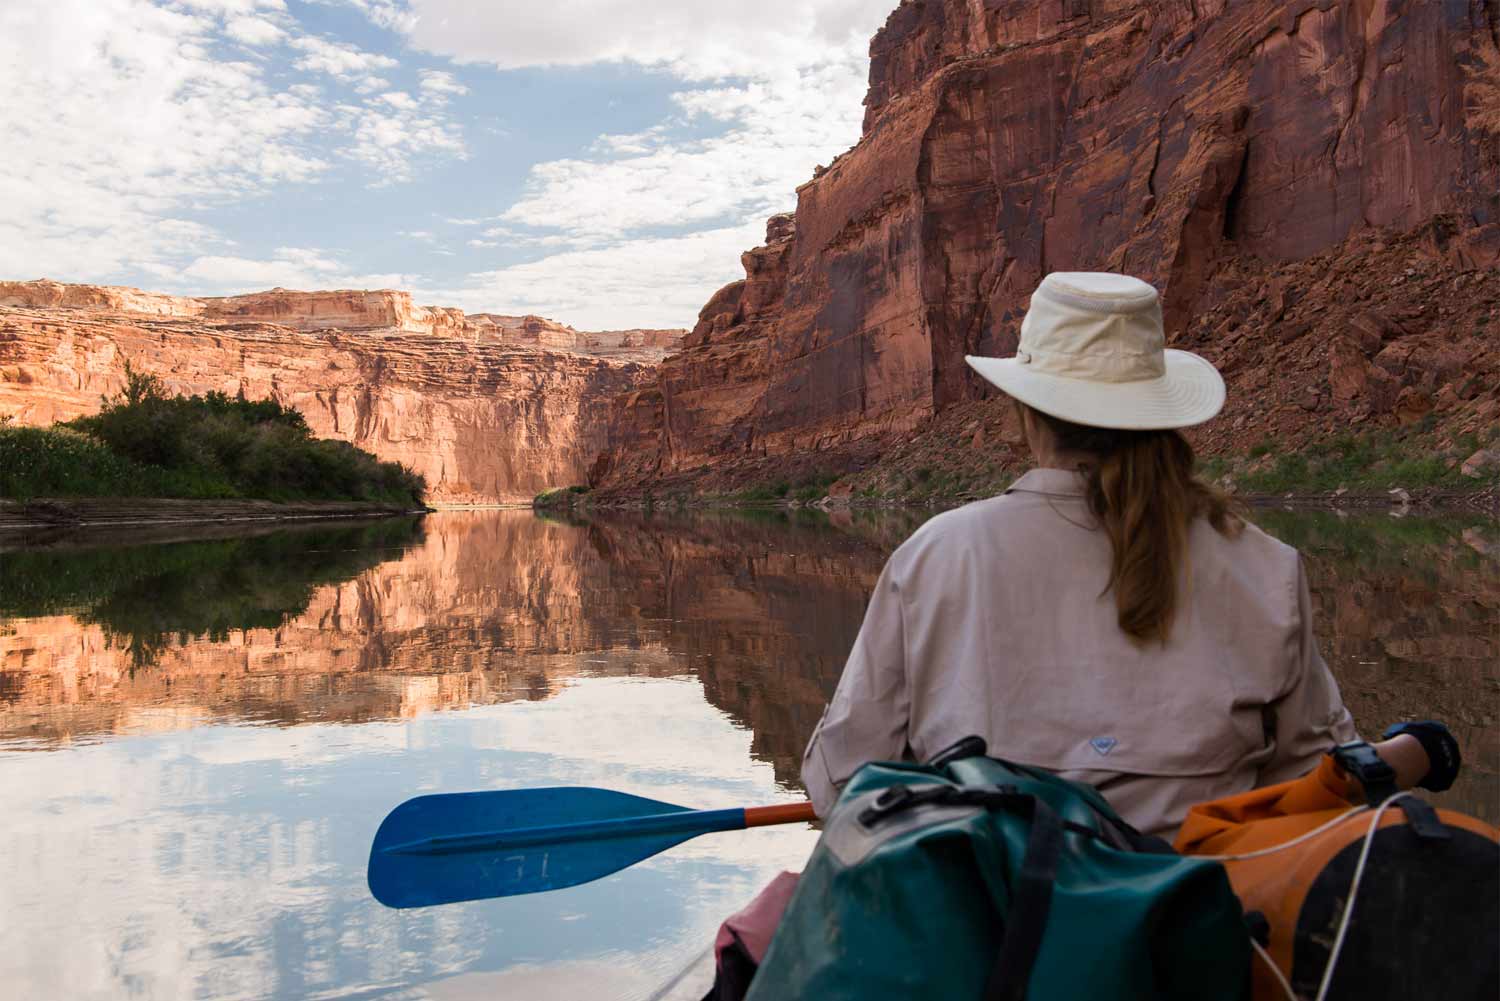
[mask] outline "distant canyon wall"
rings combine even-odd
[[[1243,288],[1240,277],[1334,250],[1362,231],[1429,232],[1426,248],[1445,268],[1492,275],[1500,252],[1500,152],[1495,134],[1500,108],[1483,108],[1472,80],[1495,73],[1500,6],[1493,0],[1416,3],[1393,0],[904,0],[874,39],[863,139],[799,190],[796,214],[772,220],[765,245],[743,255],[746,276],[709,300],[683,351],[663,364],[655,382],[616,402],[609,450],[593,469],[596,484],[620,491],[703,478],[743,465],[879,448],[951,405],[990,394],[963,364],[963,355],[1011,353],[1029,294],[1043,275],[1056,270],[1115,270],[1139,275],[1161,288],[1171,338]],[[1344,330],[1312,322],[1305,330],[1278,332],[1275,348],[1304,335],[1317,342],[1320,367],[1299,376],[1313,397],[1330,397],[1323,351],[1344,353]],[[1231,376],[1231,396],[1260,377],[1249,367]],[[1334,381],[1346,381],[1351,361],[1338,356]]]
[[[122,389],[124,364],[160,376],[171,391],[195,394],[214,390],[276,399],[301,411],[316,435],[349,441],[385,459],[403,462],[428,478],[430,500],[441,504],[528,500],[541,490],[580,482],[606,441],[610,400],[647,382],[653,365],[681,340],[681,331],[582,332],[538,317],[467,316],[459,309],[416,306],[405,291],[268,292],[224,298],[173,297],[134,289],[38,282],[0,282],[0,413],[23,424],[44,425],[98,411],[101,399]]]

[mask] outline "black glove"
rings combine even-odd
[[[1388,727],[1382,735],[1383,739],[1388,739],[1407,733],[1418,740],[1429,758],[1429,770],[1424,778],[1416,784],[1422,788],[1436,792],[1446,791],[1451,787],[1461,768],[1462,758],[1458,743],[1445,724],[1431,720],[1398,723]]]

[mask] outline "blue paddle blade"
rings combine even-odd
[[[373,840],[367,879],[373,896],[388,907],[407,908],[532,893],[580,884],[608,875],[704,832],[743,827],[744,810],[698,811],[609,790],[580,787],[562,787],[422,796],[401,804],[386,817]]]

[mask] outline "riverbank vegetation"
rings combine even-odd
[[[424,539],[420,517],[401,517],[355,526],[297,528],[264,535],[150,545],[104,544],[80,548],[12,549],[3,552],[5,571],[0,577],[0,620],[65,614],[102,627],[110,640],[129,651],[135,668],[152,665],[164,650],[198,636],[221,640],[233,631],[257,628],[275,629],[307,609],[316,588],[349,580],[383,562],[397,558]]]
[[[127,368],[127,386],[120,396],[107,401],[99,414],[40,429],[0,425],[0,496],[22,500],[44,497],[154,497],[191,499],[332,500],[423,506],[425,479],[402,465],[384,461],[346,442],[315,438],[300,413],[273,400],[253,401],[216,392],[200,396],[169,395],[157,378]]]
[[[1200,457],[1199,474],[1250,502],[1294,496],[1315,503],[1389,503],[1405,494],[1411,501],[1466,506],[1489,504],[1500,489],[1500,428],[1456,435],[1445,433],[1440,423],[1431,418],[1409,425],[1352,432],[1303,444],[1264,437],[1244,451]],[[641,494],[617,490],[546,495],[571,507],[796,507],[824,502],[840,507],[949,506],[998,495],[1031,466],[1029,455],[1013,431],[968,419],[941,430],[928,428],[852,472],[840,472],[837,466],[812,466],[813,456],[803,456],[799,473],[792,459],[766,463],[759,476],[748,471],[737,485],[703,488],[688,484]]]
[[[538,494],[533,500],[533,507],[539,509],[570,509],[578,505],[583,498],[590,492],[590,488],[584,485],[575,485],[567,487],[549,490]]]
[[[1344,434],[1296,448],[1265,438],[1243,454],[1211,457],[1202,463],[1203,474],[1243,494],[1269,496],[1327,494],[1379,495],[1395,490],[1463,494],[1495,489],[1500,483],[1500,432],[1494,429],[1488,435],[1468,434],[1447,441],[1439,440],[1437,428],[1426,422],[1408,427]]]

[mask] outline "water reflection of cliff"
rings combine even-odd
[[[1338,678],[1347,703],[1367,738],[1398,719],[1435,718],[1449,723],[1464,747],[1466,771],[1448,800],[1495,823],[1500,821],[1500,602],[1500,524],[1475,518],[1394,518],[1383,514],[1343,516],[1330,512],[1263,512],[1255,517],[1264,528],[1303,551],[1313,592],[1321,650]]]
[[[228,718],[284,723],[400,718],[433,709],[546,697],[577,675],[695,675],[712,703],[752,731],[754,754],[772,762],[781,781],[794,783],[802,747],[831,693],[884,558],[922,519],[900,514],[833,519],[815,515],[629,517],[569,522],[535,518],[528,512],[434,514],[411,547],[346,545],[379,563],[347,579],[314,585],[302,611],[274,624],[219,618],[168,637],[142,669],[118,629],[83,613],[16,616],[0,628],[0,739],[30,738],[45,746],[77,736]],[[1500,584],[1478,528],[1444,523],[1264,514],[1259,521],[1307,551],[1325,651],[1358,718],[1368,731],[1402,717],[1437,715],[1459,728],[1473,764],[1458,799],[1492,819],[1500,815],[1492,786],[1500,764],[1495,708]],[[251,593],[274,595],[299,584],[265,578]],[[192,603],[191,586],[161,592],[164,603]],[[307,586],[319,559],[291,558]],[[262,561],[262,571],[233,578],[249,585],[275,572]]]
[[[1491,522],[1261,511],[1253,516],[1263,527],[1304,551],[1314,594],[1321,647],[1362,730],[1372,736],[1396,720],[1431,717],[1448,721],[1466,748],[1467,771],[1445,802],[1500,821],[1500,721],[1496,718],[1500,681],[1500,530]],[[802,749],[835,684],[884,557],[921,519],[886,518],[764,529],[736,522],[594,526],[593,530],[611,540],[610,559],[628,567],[638,587],[654,580],[661,614],[674,622],[668,646],[689,655],[711,701],[754,729],[753,751],[773,762],[782,781],[795,782]]]
[[[19,549],[3,554],[5,573],[0,578],[0,616],[31,619],[67,613],[83,625],[99,625],[113,646],[124,646],[134,668],[151,667],[167,649],[201,638],[223,642],[233,632],[259,628],[274,629],[307,610],[315,591],[323,585],[345,581],[421,541],[420,521],[413,517],[370,523],[253,534],[152,545],[107,545]]]

